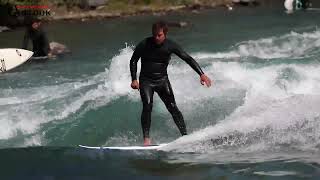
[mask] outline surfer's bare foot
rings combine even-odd
[[[151,144],[151,139],[149,138],[144,138],[144,146],[150,146]]]

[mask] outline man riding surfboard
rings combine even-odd
[[[151,115],[153,103],[153,96],[154,92],[157,92],[159,96],[172,116],[174,121],[182,135],[187,135],[186,127],[183,116],[176,104],[172,88],[168,79],[167,68],[171,58],[171,54],[175,54],[193,68],[200,77],[200,81],[202,85],[211,86],[211,81],[209,77],[205,75],[197,62],[185,52],[182,49],[177,43],[167,38],[168,27],[165,22],[160,21],[152,25],[152,37],[146,38],[137,45],[131,58],[130,63],[130,69],[132,81],[131,86],[134,89],[139,89],[141,98],[143,104],[143,108],[141,116],[141,122],[143,133],[144,143],[145,147],[151,144],[149,133],[151,122]],[[137,79],[137,62],[141,57],[141,69],[139,81]]]

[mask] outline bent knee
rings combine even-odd
[[[170,103],[166,105],[167,109],[170,111],[179,111],[178,107],[177,107],[176,103]]]

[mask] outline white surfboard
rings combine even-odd
[[[286,11],[292,12],[294,9],[294,0],[285,0],[284,5],[284,7],[288,10]]]
[[[33,54],[33,52],[28,50],[12,48],[7,48],[3,49],[0,49],[0,73],[3,72],[5,72],[15,68],[20,65],[27,61]]]
[[[39,56],[35,57],[31,57],[31,60],[45,60],[49,58],[48,56]]]
[[[284,2],[284,6],[288,13],[291,13],[296,10],[299,10],[303,9],[303,6],[306,6],[306,9],[304,10],[317,10],[317,8],[311,8],[312,5],[305,2],[303,3],[307,3],[305,4],[302,3],[304,2],[300,0],[285,0]]]
[[[79,145],[79,147],[90,149],[94,149],[109,150],[158,150],[163,147],[167,145],[167,143],[165,143],[163,144],[147,146],[120,146],[108,147],[104,146],[100,147],[90,146]]]

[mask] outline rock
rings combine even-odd
[[[226,4],[225,7],[230,11],[234,10],[233,9],[233,8],[232,4]]]
[[[103,5],[101,6],[99,6],[95,9],[97,10],[101,10],[105,8],[107,6]]]
[[[51,53],[54,55],[59,55],[67,53],[68,53],[72,52],[64,45],[60,43],[56,42],[50,42],[49,45],[50,45]]]
[[[96,9],[97,7],[106,5],[108,2],[108,0],[82,0],[79,2],[81,2],[79,7],[83,9]]]
[[[5,26],[0,26],[0,32],[10,31],[11,29]]]
[[[199,14],[201,12],[198,10],[192,10],[191,12],[195,14]]]
[[[184,21],[179,21],[181,22],[168,22],[168,26],[173,27],[180,27],[180,28],[189,26],[189,23],[188,23]]]
[[[194,10],[200,10],[201,9],[201,5],[199,4],[194,4],[190,6],[189,5],[189,9]]]
[[[259,2],[256,0],[232,0],[233,3],[236,4],[244,6],[255,6],[259,5]]]

